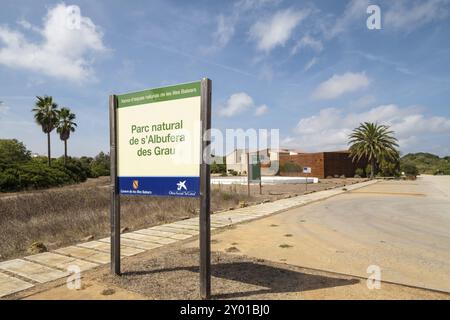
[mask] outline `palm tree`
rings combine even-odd
[[[379,125],[376,123],[365,122],[360,124],[360,126],[353,130],[349,137],[349,144],[351,145],[349,149],[351,155],[354,162],[364,158],[371,162],[371,173],[370,178],[373,179],[376,168],[376,164],[382,161],[397,161],[399,156],[397,139],[393,136],[394,132],[390,130],[388,125]]]
[[[76,117],[74,113],[71,113],[71,110],[67,108],[61,108],[61,109],[58,113],[59,121],[57,129],[57,133],[60,135],[60,139],[65,142],[64,143],[64,165],[66,165],[67,157],[67,141],[70,137],[70,133],[75,131],[75,127],[77,127],[77,125],[74,121]]]
[[[58,123],[58,108],[57,104],[53,102],[53,98],[50,96],[43,96],[45,97],[36,96],[37,100],[35,104],[35,108],[31,110],[34,112],[34,117],[37,123],[42,127],[42,131],[47,134],[48,150],[48,165],[51,166],[51,156],[50,135],[51,131],[53,131]]]

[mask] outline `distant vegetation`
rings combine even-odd
[[[411,170],[414,166],[419,174],[432,174],[437,175],[439,174],[450,175],[450,155],[442,158],[436,155],[428,153],[412,153],[406,155],[401,158],[401,166],[402,170],[407,169]]]
[[[40,189],[82,182],[89,178],[109,175],[110,161],[108,155],[102,152],[94,158],[90,157],[83,157],[79,158],[69,157],[62,157],[54,160],[51,167],[48,166],[48,157],[32,157],[30,151],[26,149],[23,143],[13,139],[0,139],[0,192],[8,192]]]
[[[227,174],[226,161],[226,157],[223,157],[212,155],[213,162],[211,163],[210,168],[210,172],[216,174],[226,175]]]

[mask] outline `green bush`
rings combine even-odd
[[[227,164],[217,164],[215,160],[210,166],[210,171],[211,173],[215,173],[222,174],[227,172],[226,165]]]
[[[110,159],[109,155],[102,152],[100,152],[90,163],[90,169],[92,177],[106,176],[110,175]]]
[[[372,166],[370,164],[368,165],[367,166],[365,170],[365,173],[367,177],[370,177],[371,175],[372,170]]]
[[[286,163],[280,167],[280,171],[283,172],[302,172],[302,167],[299,165],[295,163],[291,162],[288,162]]]
[[[418,170],[417,166],[411,163],[403,163],[401,167],[401,171],[405,173],[406,176],[416,176],[419,174],[419,170]]]
[[[361,177],[365,177],[365,174],[364,169],[361,168],[357,168],[355,171],[355,175]]]
[[[0,171],[0,192],[15,191],[21,190],[20,189],[20,182],[19,177],[17,173],[17,170],[9,168],[4,171]]]
[[[0,139],[0,192],[11,192],[24,190],[41,189],[58,186],[83,182],[90,177],[106,176],[110,174],[110,164],[109,155],[102,152],[94,158],[87,157],[77,158],[68,157],[65,166],[63,157],[54,160],[51,167],[48,166],[46,157],[39,157],[31,158],[31,154],[22,143],[16,140],[4,140]]]
[[[38,160],[37,161],[31,160],[31,161],[13,166],[12,165],[7,169],[0,172],[0,192],[7,192],[25,190],[46,188],[79,182],[68,169],[64,170],[56,166],[54,167],[50,167]]]
[[[450,175],[450,163],[444,163],[446,164],[441,164],[438,169],[437,168],[434,174],[437,175]]]
[[[407,163],[415,165],[420,173],[431,174],[446,174],[443,172],[448,172],[446,169],[446,165],[450,164],[449,160],[449,156],[444,157],[440,158],[439,156],[433,154],[427,153],[416,153],[412,154],[407,154],[401,158],[401,164]]]
[[[9,167],[12,165],[29,161],[31,158],[31,151],[27,150],[23,143],[15,139],[0,139],[0,171]]]
[[[392,161],[394,162],[388,161],[382,161],[381,165],[380,166],[380,172],[381,176],[388,177],[398,177],[400,174],[399,170],[400,168],[400,163],[397,161]]]

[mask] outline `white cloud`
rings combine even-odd
[[[347,4],[343,14],[337,18],[334,24],[330,26],[325,29],[327,38],[332,38],[343,32],[347,30],[351,24],[358,20],[362,21],[361,22],[361,26],[365,28],[367,16],[366,12],[367,8],[370,4],[368,0],[350,0]]]
[[[204,52],[207,53],[213,52],[221,49],[225,47],[231,40],[235,33],[236,26],[240,20],[241,16],[246,14],[247,12],[257,10],[266,6],[271,5],[269,6],[277,5],[280,0],[242,0],[235,3],[232,11],[230,15],[219,14],[217,17],[217,25],[216,30],[212,33],[213,40],[213,44],[203,49]]]
[[[433,21],[442,19],[448,16],[448,8],[449,0],[429,0],[425,1],[421,0],[416,2],[406,1],[394,1],[391,7],[390,6],[384,16],[384,23],[387,29],[391,28],[392,29],[410,31]]]
[[[225,16],[221,14],[217,19],[217,28],[213,35],[213,40],[214,38],[213,45],[208,50],[215,50],[220,49],[226,46],[233,36],[235,31],[235,26],[238,16],[236,15],[229,16]]]
[[[267,105],[263,104],[265,105],[262,105],[256,108],[255,112],[255,116],[261,116],[265,114],[266,112],[267,114],[268,109]]]
[[[235,3],[235,9],[236,9],[241,12],[245,12],[249,10],[255,9],[269,5],[277,5],[283,0],[241,0]]]
[[[313,38],[309,35],[305,35],[298,41],[292,49],[291,52],[292,55],[296,54],[300,49],[309,47],[317,52],[321,52],[323,49],[323,45],[321,41]]]
[[[341,110],[334,108],[321,109],[318,114],[308,117],[300,119],[294,131],[295,136],[286,138],[287,144],[310,151],[325,151],[345,149],[348,148],[348,134],[362,122],[366,121],[389,125],[399,140],[400,150],[407,150],[420,141],[430,135],[434,134],[441,135],[450,135],[450,118],[440,117],[428,117],[423,114],[416,108],[402,108],[396,105],[390,105],[382,105],[363,112],[359,112],[345,113]]]
[[[235,116],[244,112],[251,109],[255,109],[255,115],[259,116],[267,112],[268,108],[265,104],[258,107],[256,106],[253,99],[247,93],[243,92],[239,92],[231,95],[224,106],[219,106],[219,115],[225,117],[230,117]]]
[[[312,95],[313,98],[317,100],[333,99],[347,93],[356,91],[365,88],[369,85],[370,81],[368,77],[363,73],[354,73],[348,72],[341,75],[334,75],[329,79],[321,83],[315,90]]]
[[[356,100],[350,102],[349,106],[352,108],[356,108],[360,109],[368,107],[373,106],[376,101],[376,98],[372,95],[366,95],[361,97]]]
[[[37,42],[30,41],[22,32],[9,29],[8,27],[0,26],[0,63],[9,67],[23,69],[57,78],[80,82],[90,79],[94,76],[92,65],[95,54],[104,52],[106,49],[102,41],[102,34],[90,18],[81,16],[79,22],[79,29],[76,25],[70,26],[68,22],[72,18],[70,9],[74,7],[59,4],[49,9],[45,18],[43,28],[38,28],[23,20],[19,23],[25,28],[37,32],[43,38]]]
[[[315,65],[318,61],[319,60],[315,57],[314,57],[305,65],[304,70],[307,71]]]
[[[267,52],[278,46],[284,46],[286,42],[290,39],[292,33],[295,28],[302,20],[308,16],[309,12],[308,10],[298,11],[287,9],[276,12],[269,20],[270,21],[263,20],[256,22],[249,30],[250,38],[256,41],[258,49]]]

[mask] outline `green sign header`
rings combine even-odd
[[[123,94],[118,96],[118,108],[127,107],[151,103],[194,97],[201,95],[201,82],[195,82],[159,88],[151,89],[138,92]]]

